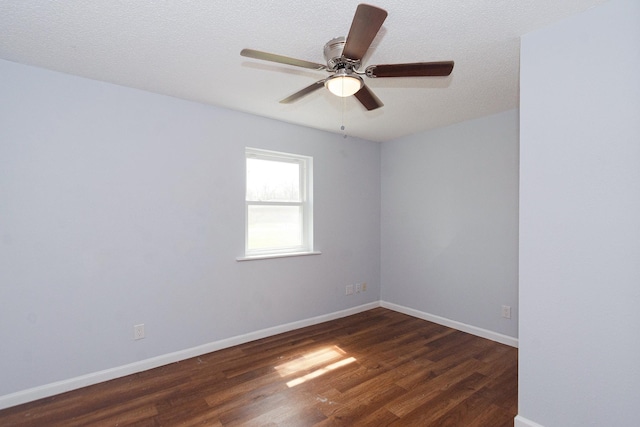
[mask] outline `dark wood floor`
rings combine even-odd
[[[267,338],[34,402],[0,411],[0,426],[82,426],[91,425],[120,426],[381,426],[436,426],[493,427],[512,426],[517,410],[517,349],[382,308],[377,308],[360,314]]]

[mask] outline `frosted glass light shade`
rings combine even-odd
[[[337,74],[325,80],[325,86],[335,95],[341,97],[345,97],[353,95],[362,88],[363,83],[360,77],[347,74]]]

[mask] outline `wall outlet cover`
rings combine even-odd
[[[509,306],[503,305],[502,308],[502,317],[507,319],[511,319],[511,307]]]
[[[134,325],[134,340],[137,340],[142,339],[145,337],[145,333],[144,324],[137,324],[139,325]]]

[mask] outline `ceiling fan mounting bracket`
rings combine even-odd
[[[376,66],[374,65],[370,65],[372,66],[367,67],[364,72],[368,78],[376,78],[375,72]]]

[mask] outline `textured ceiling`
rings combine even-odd
[[[388,11],[389,15],[364,61],[364,65],[412,62],[454,60],[455,67],[450,77],[366,79],[366,83],[386,105],[369,113],[354,98],[340,99],[321,89],[290,105],[279,104],[279,100],[324,77],[328,73],[244,58],[239,55],[241,48],[251,48],[324,64],[322,47],[331,38],[347,35],[358,1],[319,0],[307,3],[296,0],[192,0],[188,1],[132,0],[57,1],[53,0],[0,0],[0,58],[121,85],[251,113],[288,122],[339,133],[343,124],[347,134],[375,141],[387,141],[406,135],[518,107],[519,85],[519,36],[600,3],[605,0],[375,0],[371,3]]]

